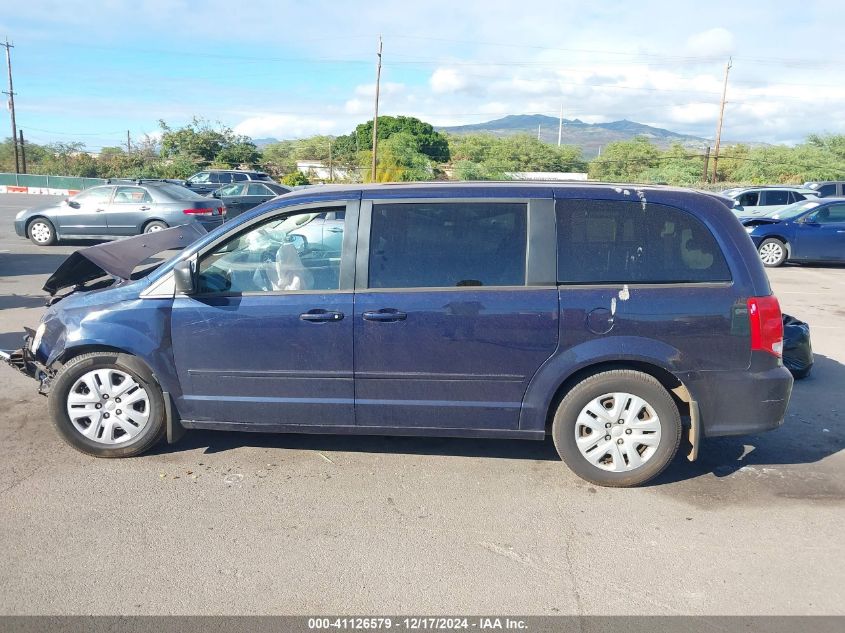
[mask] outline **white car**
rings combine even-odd
[[[742,219],[762,216],[776,211],[794,203],[809,199],[816,199],[818,196],[817,192],[811,189],[802,187],[759,187],[755,188],[749,188],[726,190],[723,194],[734,200],[734,212]]]

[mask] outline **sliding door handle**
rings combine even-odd
[[[402,321],[407,318],[407,314],[392,308],[387,308],[376,311],[367,311],[362,314],[364,320],[380,322],[391,322]]]

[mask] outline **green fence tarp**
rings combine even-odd
[[[5,173],[0,173],[0,185],[60,189],[79,190],[106,183],[105,179],[80,177]]]

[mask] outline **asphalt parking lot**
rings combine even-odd
[[[581,481],[561,464],[550,442],[278,435],[191,432],[176,444],[130,460],[95,460],[74,451],[60,440],[47,419],[47,400],[36,393],[34,381],[0,366],[0,614],[373,614],[377,613],[664,614],[845,614],[845,547],[842,536],[845,513],[845,268],[788,266],[769,273],[784,310],[811,324],[816,363],[812,377],[796,384],[785,426],[765,435],[707,440],[696,464],[679,457],[653,485],[633,490],[601,489]],[[37,324],[44,301],[40,286],[76,244],[42,249],[13,235],[13,213],[46,197],[0,194],[0,348],[19,347],[22,327]]]

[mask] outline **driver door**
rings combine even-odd
[[[114,190],[114,186],[101,186],[88,189],[81,192],[67,201],[56,215],[59,233],[63,236],[104,235],[108,233],[106,213]]]
[[[264,216],[221,238],[198,256],[196,266],[198,292],[190,296],[176,295],[172,308],[171,331],[175,363],[183,393],[176,401],[184,420],[224,423],[234,426],[350,426],[354,424],[353,350],[352,346],[354,255],[358,201],[346,204],[313,206],[282,214]],[[342,217],[343,245],[323,239],[326,217]]]

